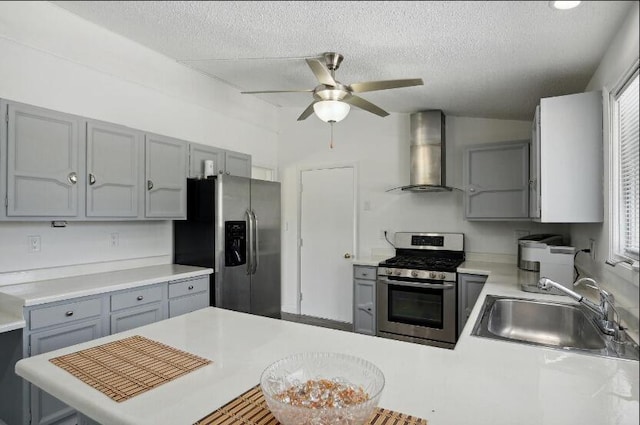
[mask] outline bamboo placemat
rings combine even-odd
[[[193,425],[230,425],[234,424],[251,425],[277,425],[281,424],[275,418],[269,410],[259,385],[252,388],[217,410],[198,421]],[[377,408],[375,412],[366,424],[371,425],[427,425],[427,420],[381,408]]]
[[[121,402],[179,377],[201,367],[211,363],[211,360],[202,358],[141,336],[136,335],[127,338],[73,353],[50,359],[52,363],[67,371],[85,383],[98,390],[117,402]]]

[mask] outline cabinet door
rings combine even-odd
[[[227,151],[225,154],[225,172],[227,175],[231,175],[250,178],[251,176],[251,157],[250,155],[234,152]]]
[[[103,336],[101,318],[91,320],[61,327],[42,332],[34,333],[29,336],[29,342],[31,349],[31,356],[44,353],[95,339]],[[30,385],[32,424],[45,425],[75,423],[77,413],[73,409],[34,385]]]
[[[142,151],[141,133],[121,127],[104,123],[87,122],[86,126],[87,136],[87,174],[86,215],[90,217],[137,217],[139,213],[140,180]]]
[[[213,174],[216,175],[225,171],[225,153],[223,149],[192,143],[189,146],[189,178],[204,178],[204,164],[205,160],[209,160],[213,161]]]
[[[540,218],[540,144],[540,107],[537,105],[532,126],[532,131],[530,151],[530,162],[529,171],[530,175],[529,200],[529,216],[532,218]]]
[[[202,292],[202,293],[169,300],[169,318],[174,317],[194,311],[204,308],[209,306],[209,292]]]
[[[458,274],[458,336],[460,335],[475,304],[486,281],[487,277],[488,276],[478,275]]]
[[[372,335],[376,335],[376,301],[375,297],[376,291],[376,281],[364,280],[355,279],[354,284],[354,332]]]
[[[529,145],[527,141],[505,142],[467,148],[464,157],[465,214],[466,219],[519,219],[528,218],[529,180]]]
[[[162,136],[146,134],[145,139],[145,175],[146,179],[145,216],[151,218],[186,218],[186,168],[187,146],[186,142]]]
[[[78,197],[81,183],[79,164],[79,123],[77,118],[69,115],[25,105],[8,103],[7,188],[7,215],[29,217],[76,217],[78,213]]]
[[[111,334],[118,333],[162,320],[162,307],[161,303],[154,303],[142,307],[125,310],[111,314]]]

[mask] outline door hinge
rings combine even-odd
[[[303,245],[303,239],[301,238],[299,242],[299,247],[302,247]]]
[[[5,207],[8,207],[8,196],[5,196],[5,200],[4,201]]]
[[[302,291],[299,295],[299,301],[302,302],[303,298],[303,296]]]

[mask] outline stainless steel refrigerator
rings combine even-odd
[[[223,308],[271,317],[280,318],[281,308],[281,288],[280,183],[225,175],[207,179],[187,179],[187,221],[174,221],[174,259],[177,264],[193,265],[214,268],[211,280],[211,305]]]

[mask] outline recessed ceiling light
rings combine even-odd
[[[549,1],[549,6],[554,9],[561,10],[565,10],[572,9],[578,6],[581,2],[582,1]]]

